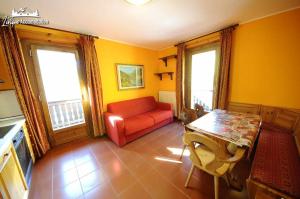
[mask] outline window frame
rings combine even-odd
[[[220,58],[220,45],[221,47],[220,41],[216,41],[211,43],[187,49],[185,53],[186,54],[185,59],[184,83],[185,97],[185,107],[194,108],[191,103],[191,97],[192,91],[191,93],[192,85],[192,56],[196,54],[205,52],[213,50],[216,50],[216,54],[215,69],[214,75],[213,90],[212,109],[216,109],[216,101],[218,90],[219,78]]]
[[[41,111],[42,118],[45,125],[49,141],[52,146],[56,146],[70,141],[89,136],[91,127],[91,118],[89,109],[90,107],[87,91],[87,84],[85,76],[84,58],[80,47],[78,43],[59,42],[48,40],[36,40],[29,38],[21,38],[21,44],[27,71],[31,83],[32,89],[37,100],[38,105]],[[76,51],[76,55],[78,60],[78,71],[80,74],[80,85],[82,85],[83,91],[85,98],[84,103],[84,112],[85,122],[86,123],[68,127],[63,129],[59,129],[54,133],[50,123],[51,121],[46,117],[47,112],[44,111],[45,103],[45,99],[40,89],[40,85],[38,82],[38,78],[36,68],[37,67],[34,61],[33,54],[34,52],[32,48],[33,46],[43,47],[51,49],[66,49],[66,51]]]

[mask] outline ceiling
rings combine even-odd
[[[50,21],[50,27],[94,35],[104,38],[147,48],[159,50],[173,45],[179,42],[217,30],[232,24],[244,22],[254,19],[300,6],[300,0],[153,0],[148,4],[141,6],[136,6],[129,4],[123,0],[37,0],[0,0],[1,4],[0,9],[0,15],[10,15],[13,8],[18,9],[22,7],[27,7],[33,10],[38,9],[41,17]]]

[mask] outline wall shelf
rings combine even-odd
[[[162,80],[163,73],[164,74],[165,74],[169,75],[171,80],[173,80],[173,76],[174,72],[159,72],[161,73],[156,73],[154,74],[160,77],[160,80]]]
[[[173,55],[171,55],[159,58],[159,59],[163,61],[166,67],[167,67],[167,63],[168,59],[172,59],[173,58],[177,59],[177,55],[175,54]]]

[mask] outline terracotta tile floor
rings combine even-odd
[[[50,150],[45,157],[37,162],[34,167],[32,179],[32,184],[29,197],[31,199],[88,198],[105,198],[109,199],[118,198],[126,198],[130,199],[141,198],[143,199],[152,198],[172,199],[189,198],[209,199],[214,197],[213,182],[213,177],[203,172],[196,170],[190,182],[189,188],[183,187],[191,165],[190,159],[186,156],[179,162],[179,156],[182,146],[182,136],[183,128],[177,123],[172,123],[120,148],[106,138],[88,139],[69,143]],[[230,198],[234,199],[247,198],[245,187],[241,193],[228,188],[222,179],[220,182],[220,194],[221,198]],[[244,182],[248,174],[247,162],[242,162],[236,168],[242,177]]]

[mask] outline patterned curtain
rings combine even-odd
[[[177,57],[176,76],[176,103],[177,113],[177,117],[180,117],[181,112],[184,107],[185,103],[184,96],[184,79],[185,71],[184,73],[185,59],[185,45],[184,43],[177,45]]]
[[[6,27],[2,26],[0,31],[1,37],[1,44],[4,48],[5,55],[14,84],[19,102],[24,115],[25,116],[27,128],[35,155],[39,158],[43,156],[50,148],[45,128],[40,110],[39,111],[38,101],[35,97],[28,77],[22,52],[17,33],[14,27]]]
[[[216,108],[221,109],[225,109],[226,107],[227,102],[228,98],[229,82],[230,68],[231,50],[232,46],[232,33],[234,29],[234,27],[230,27],[221,31],[221,50],[220,63],[219,72],[218,89],[216,97]]]
[[[94,136],[96,136],[103,135],[104,131],[103,113],[102,88],[101,81],[100,72],[97,55],[94,43],[94,38],[91,36],[81,36],[80,39],[80,43],[85,64],[85,72],[87,83],[89,97],[90,103],[90,110]]]

